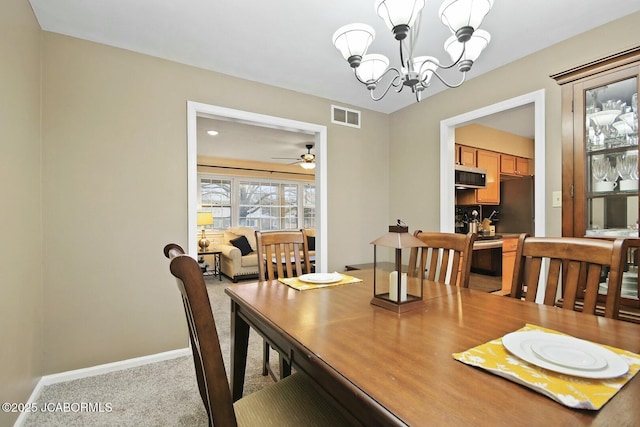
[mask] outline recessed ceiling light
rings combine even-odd
[[[219,132],[214,130],[211,130],[207,131],[208,134],[212,136],[215,136],[219,134]]]

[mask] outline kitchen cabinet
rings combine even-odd
[[[527,176],[531,174],[530,160],[526,158],[505,154],[500,154],[500,175],[519,176]]]
[[[475,148],[461,145],[457,145],[456,150],[458,158],[458,164],[466,166],[477,167],[477,159],[476,155],[478,150]]]
[[[476,165],[470,165],[486,170],[486,187],[474,190],[460,190],[456,192],[456,204],[465,205],[481,204],[496,205],[500,204],[500,176],[499,172],[500,164],[500,154],[495,152],[478,149],[475,149],[476,161]]]
[[[638,126],[637,99],[640,86],[640,45],[602,59],[551,76],[561,85],[562,113],[562,235],[567,236],[611,238],[622,237],[638,237],[638,223],[640,207],[638,193]],[[632,278],[635,282],[635,289],[627,289],[622,301],[623,306],[639,307],[638,298],[637,248],[631,247],[625,280]],[[601,291],[606,294],[606,283],[602,283]]]
[[[482,204],[500,204],[500,194],[499,171],[500,156],[498,153],[482,150],[477,150],[477,167],[479,168],[486,169],[486,188],[476,190],[477,203]]]
[[[516,251],[518,242],[518,238],[503,238],[502,253],[502,294],[505,295],[510,294],[513,272],[515,263]]]

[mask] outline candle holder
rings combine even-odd
[[[373,241],[374,249],[374,294],[370,304],[398,313],[402,313],[424,307],[423,294],[424,274],[416,276],[407,274],[407,267],[402,264],[402,250],[408,248],[427,247],[425,243],[408,233],[408,227],[398,220],[398,225],[389,226],[389,232]],[[379,253],[385,252],[383,256],[379,257]],[[423,265],[419,271],[424,271]]]

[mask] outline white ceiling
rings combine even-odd
[[[386,113],[394,112],[416,101],[411,93],[390,94],[381,101],[372,101],[364,87],[356,81],[347,63],[333,46],[331,40],[334,31],[342,25],[353,22],[364,22],[374,27],[378,36],[368,51],[387,55],[394,65],[399,61],[397,43],[374,10],[374,0],[325,1],[277,0],[196,0],[180,1],[158,0],[29,0],[42,29],[154,56],[259,82]],[[640,0],[495,0],[493,8],[481,26],[493,36],[491,42],[472,69],[467,78],[472,78],[587,30],[640,10]],[[420,36],[416,48],[416,54],[436,56],[447,63],[442,45],[450,33],[437,17],[440,1],[428,0],[423,12]],[[445,88],[437,81],[422,96],[428,96]],[[458,80],[457,69],[452,80]]]

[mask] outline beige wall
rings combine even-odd
[[[187,215],[186,102],[190,100],[328,126],[329,269],[342,269],[345,263],[368,261],[372,257],[369,242],[388,225],[388,115],[363,110],[362,130],[330,124],[331,101],[245,81],[212,72],[52,33],[44,33],[43,127],[44,233],[44,322],[45,373],[64,371],[187,346],[187,337],[180,299],[161,249],[168,242],[187,244]]]
[[[532,159],[534,158],[534,140],[507,132],[477,124],[469,124],[471,125],[462,126],[455,129],[455,143],[467,146],[474,147],[506,154]]]
[[[2,200],[0,262],[0,402],[26,402],[42,370],[43,349],[42,332],[42,259],[40,128],[40,63],[41,33],[28,2],[24,0],[4,0],[0,14],[0,95],[0,200]],[[17,417],[18,413],[6,413],[2,411],[0,415],[0,425],[11,425]]]
[[[0,189],[8,207],[3,210],[1,256],[2,268],[0,390],[4,401],[25,401],[38,376],[187,346],[186,330],[179,298],[161,250],[166,242],[187,242],[186,145],[186,100],[197,101],[328,126],[328,206],[330,269],[372,259],[370,243],[396,218],[403,218],[412,228],[437,229],[439,225],[439,122],[444,119],[542,88],[546,89],[546,193],[560,189],[560,88],[547,75],[639,42],[640,34],[627,31],[640,25],[639,13],[496,70],[389,116],[364,110],[361,130],[329,124],[330,101],[258,84],[203,70],[59,35],[40,32],[26,0],[4,1],[0,24],[6,37],[0,38],[0,82],[5,108],[0,116],[2,159]],[[547,208],[548,234],[560,234],[560,209]],[[42,102],[40,96],[40,59],[42,63]],[[15,417],[1,414],[0,424]]]
[[[545,173],[546,177],[545,197],[547,201],[546,216],[546,231],[548,235],[561,235],[561,209],[551,207],[551,192],[561,190],[561,141],[560,88],[549,75],[640,43],[640,32],[628,30],[640,27],[640,12],[568,40],[468,81],[458,89],[450,90],[438,94],[391,115],[390,186],[391,220],[398,217],[403,218],[412,229],[435,230],[439,229],[440,142],[440,121],[515,97],[542,89],[546,91],[545,107],[546,137]]]

